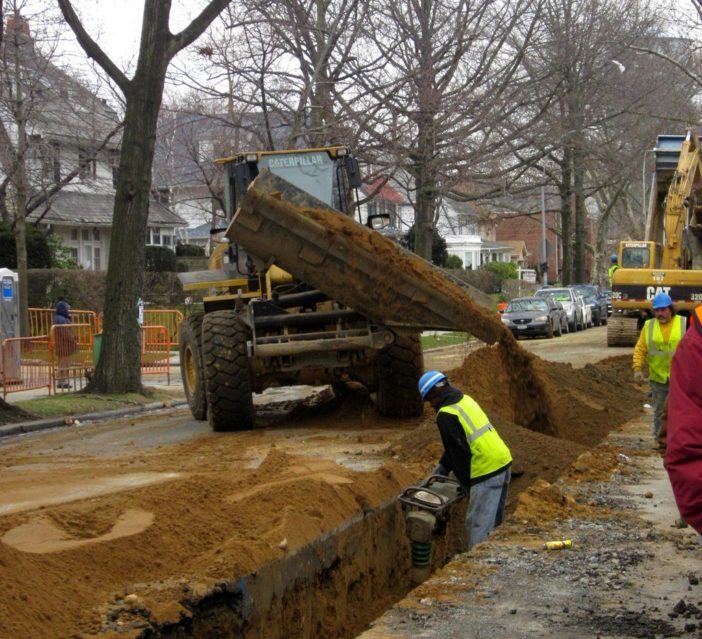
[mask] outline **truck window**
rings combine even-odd
[[[650,263],[650,249],[647,245],[646,247],[624,247],[622,251],[622,259],[621,266],[624,268],[648,268]]]
[[[317,153],[297,153],[263,156],[258,164],[260,168],[267,167],[273,173],[284,179],[300,189],[305,191],[323,202],[328,206],[336,208],[332,199],[335,163],[325,151]]]

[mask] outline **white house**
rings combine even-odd
[[[0,71],[0,79],[25,97],[24,110],[19,111],[12,97],[0,97],[0,128],[6,135],[15,157],[20,147],[20,131],[25,130],[27,187],[29,192],[27,222],[59,237],[79,266],[94,270],[105,270],[108,263],[112,225],[112,217],[121,138],[119,116],[106,102],[43,56],[32,39],[29,26],[21,17],[8,18],[7,32],[0,48],[0,56],[4,62],[18,59],[23,72],[18,76]],[[169,247],[174,246],[177,229],[184,227],[184,221],[155,199],[150,205],[147,237],[134,240]],[[17,190],[18,178],[10,174],[10,195]],[[6,200],[10,214],[14,213],[15,199],[9,196]],[[0,163],[0,177],[5,177],[4,167]]]

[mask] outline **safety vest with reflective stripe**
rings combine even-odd
[[[647,320],[644,326],[644,332],[648,356],[649,380],[663,384],[669,381],[672,357],[685,331],[685,318],[679,315],[674,315],[671,320],[672,324],[668,342],[664,341],[659,321],[655,318]]]
[[[489,421],[486,415],[477,403],[468,396],[464,395],[458,403],[440,408],[439,413],[443,412],[455,415],[464,429],[471,452],[471,465],[470,474],[471,480],[492,473],[509,464],[512,460],[511,454],[508,448]]]
[[[610,288],[612,287],[612,283],[614,272],[619,268],[619,264],[614,264],[608,268],[608,273]]]

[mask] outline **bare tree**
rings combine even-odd
[[[79,176],[81,168],[78,158],[68,171],[56,168],[61,147],[72,144],[86,148],[85,162],[103,149],[118,131],[119,124],[115,113],[101,102],[94,90],[88,88],[60,67],[61,60],[56,51],[60,36],[59,25],[46,8],[31,12],[34,3],[17,0],[3,0],[0,8],[0,219],[14,227],[19,284],[20,328],[22,335],[28,335],[26,229],[30,214],[35,225],[51,207],[51,197]]]
[[[622,211],[631,208],[622,198],[639,192],[627,183],[632,181],[634,164],[640,171],[643,150],[651,145],[651,127],[675,110],[679,117],[692,116],[689,87],[646,66],[631,53],[631,45],[654,39],[661,30],[660,18],[647,3],[639,0],[614,0],[606,4],[593,0],[548,0],[544,8],[543,18],[532,47],[524,58],[524,67],[534,80],[533,89],[544,103],[543,114],[533,136],[545,150],[544,167],[558,189],[561,201],[561,224],[563,236],[563,282],[588,281],[591,275],[585,271],[588,233],[588,198],[599,197],[602,211],[610,211],[602,220],[605,224],[619,207],[609,201],[613,196],[621,201]],[[677,97],[672,108],[663,96],[673,91]],[[605,233],[600,233],[599,253],[601,258]],[[662,100],[666,102],[666,108],[661,108]]]
[[[137,322],[137,301],[142,293],[144,277],[145,253],[143,238],[146,231],[157,122],[167,70],[173,57],[199,37],[230,0],[210,0],[198,16],[178,34],[172,34],[169,29],[171,0],[145,0],[139,53],[134,75],[130,80],[88,34],[69,0],[57,0],[63,16],[75,34],[85,53],[101,67],[124,93],[126,108],[113,220],[113,232],[106,286],[105,319],[101,357],[88,389],[103,392],[141,392],[139,329]]]
[[[373,6],[363,47],[359,52],[356,81],[360,88],[347,97],[347,105],[361,127],[368,146],[378,149],[379,157],[401,168],[412,176],[414,184],[415,226],[415,251],[427,259],[431,257],[432,234],[441,197],[467,179],[487,179],[506,170],[506,141],[514,135],[515,115],[520,112],[518,128],[532,117],[520,97],[521,76],[520,59],[537,22],[539,2],[527,0],[506,3],[433,0],[418,2],[391,0]]]

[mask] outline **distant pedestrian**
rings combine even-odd
[[[419,390],[423,400],[428,401],[437,412],[436,421],[445,451],[433,474],[447,475],[452,471],[470,497],[465,521],[468,549],[484,540],[494,528],[501,524],[511,476],[512,457],[510,451],[476,401],[450,385],[446,375],[438,371],[428,371],[419,379]]]
[[[618,261],[618,257],[615,253],[610,256],[610,266],[608,270],[609,285],[610,289],[612,288],[613,276],[615,271],[619,268]]]
[[[692,314],[691,328],[683,336],[672,360],[669,390],[665,466],[669,476],[677,505],[682,518],[698,532],[702,534],[702,384],[700,384],[700,371],[702,371],[702,306],[698,306]]]
[[[648,366],[649,378],[653,407],[653,430],[654,446],[658,446],[658,436],[660,431],[664,406],[668,393],[671,363],[673,355],[686,330],[685,318],[676,314],[671,297],[666,293],[659,293],[654,297],[652,306],[654,317],[646,321],[634,349],[633,358],[634,381],[641,384],[644,380],[644,366]]]
[[[70,316],[70,306],[62,299],[56,305],[54,320],[54,334],[55,352],[58,359],[56,377],[56,388],[70,389],[71,385],[69,381],[71,357],[77,350],[77,344]]]

